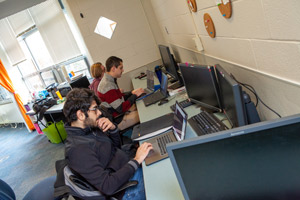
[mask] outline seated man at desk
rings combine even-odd
[[[63,111],[68,122],[68,126],[64,126],[67,132],[65,155],[69,167],[83,177],[99,191],[106,195],[111,195],[131,179],[140,181],[138,185],[128,188],[120,194],[125,200],[133,195],[138,199],[145,199],[143,179],[142,171],[139,167],[152,148],[152,144],[146,143],[142,144],[137,150],[134,158],[130,160],[129,156],[120,148],[120,137],[116,125],[103,116],[99,106],[100,102],[92,90],[84,88],[76,88],[68,93]]]
[[[122,120],[117,121],[119,130],[123,130],[136,124],[139,122],[139,118],[137,110],[136,111],[135,101],[140,95],[144,93],[144,89],[140,88],[127,93],[123,93],[119,88],[117,84],[117,78],[121,78],[122,74],[124,70],[123,67],[123,63],[122,59],[114,56],[110,56],[106,61],[106,72],[103,77],[98,87],[98,95],[103,105],[109,109],[112,113],[113,117],[116,117],[122,115]]]

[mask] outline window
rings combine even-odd
[[[117,23],[111,20],[104,17],[100,17],[98,21],[97,25],[94,32],[105,37],[109,39],[111,39],[111,38],[116,27]]]
[[[0,105],[2,104],[11,103],[12,101],[11,97],[10,97],[9,93],[6,89],[1,86],[0,87]]]
[[[25,78],[25,82],[28,87],[28,88],[32,93],[36,91],[40,91],[44,89],[45,87],[45,86],[42,81],[39,75],[35,75]]]
[[[44,81],[46,86],[48,86],[53,83],[56,83],[56,81],[53,73],[52,70],[50,71],[42,72],[41,74],[42,78]]]
[[[22,75],[22,76],[26,76],[33,73],[34,72],[38,71],[37,70],[35,66],[32,61],[33,60],[26,60],[22,62],[17,65],[17,66],[19,69]]]
[[[77,59],[71,60],[69,64],[66,63],[65,66],[68,74],[69,73],[72,71],[75,73],[75,76],[81,74],[85,75],[86,76],[88,77],[86,78],[91,78],[91,76],[88,69],[88,65],[87,61],[84,57],[80,57]],[[78,60],[79,59],[81,60]]]
[[[35,61],[39,69],[43,69],[50,66],[54,64],[52,59],[42,38],[39,32],[40,31],[34,31],[34,32],[26,37],[25,38],[24,40]]]

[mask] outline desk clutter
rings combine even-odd
[[[152,144],[153,148],[143,163],[143,173],[147,198],[152,199],[159,197],[163,199],[262,199],[270,197],[275,200],[278,190],[282,199],[298,199],[300,195],[300,181],[291,178],[296,177],[300,167],[296,157],[300,153],[299,146],[300,115],[266,122],[260,122],[260,118],[256,109],[258,102],[264,103],[251,85],[240,82],[220,64],[211,65],[203,64],[180,63],[176,62],[168,47],[159,45],[163,65],[154,67],[156,77],[160,83],[160,87],[156,93],[152,91],[143,101],[137,101],[136,104],[140,119],[140,123],[133,128],[132,139],[140,143],[147,142]],[[148,79],[132,79],[134,88],[145,87],[148,82]],[[157,93],[163,93],[161,99],[147,100]],[[290,171],[290,163],[296,166],[296,170]],[[287,187],[281,187],[282,180],[287,183]],[[251,101],[248,91],[254,94]],[[224,5],[229,6],[229,1],[223,1]],[[169,89],[171,85],[176,85],[174,90]],[[153,177],[160,177],[159,180],[154,181]],[[177,90],[181,92],[170,94]],[[275,111],[266,106],[271,111],[275,113]],[[189,116],[188,120],[183,116]]]

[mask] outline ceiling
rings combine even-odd
[[[0,0],[0,19],[2,19],[11,15],[19,12],[26,9],[38,4],[47,0]]]

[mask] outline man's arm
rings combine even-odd
[[[124,113],[129,110],[130,107],[134,104],[137,97],[136,95],[131,95],[125,102],[122,98],[123,96],[121,92],[117,89],[113,89],[111,90],[110,90],[104,94],[99,93],[100,95],[101,100],[105,101],[106,102],[111,105],[112,108],[117,112],[121,114],[122,113]]]

